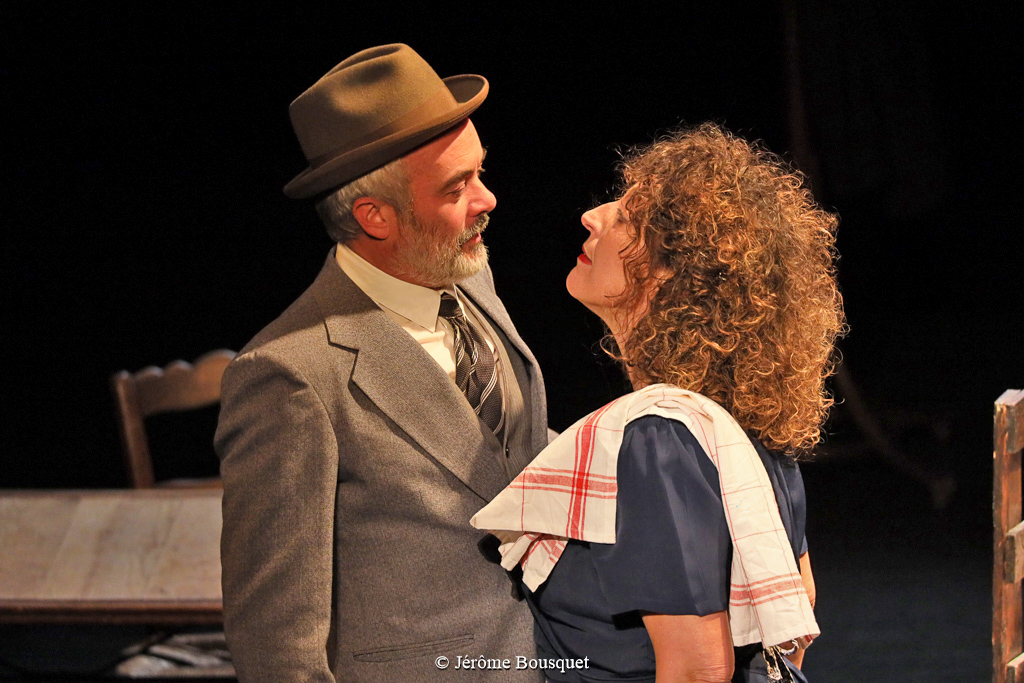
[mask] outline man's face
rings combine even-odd
[[[463,124],[405,157],[405,166],[413,199],[411,211],[401,217],[399,240],[394,256],[397,262],[393,264],[399,276],[406,280],[432,288],[448,286],[482,270],[487,262],[487,253],[481,234],[488,222],[488,214],[496,205],[496,198],[483,184],[480,178],[485,153],[472,123],[467,119]]]

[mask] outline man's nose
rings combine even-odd
[[[483,182],[478,180],[479,184],[479,191],[476,203],[477,213],[489,213],[496,207],[496,197],[486,186]]]

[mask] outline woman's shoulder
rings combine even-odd
[[[618,474],[620,486],[643,487],[657,484],[655,480],[674,480],[692,485],[696,481],[720,496],[720,483],[716,466],[684,422],[659,415],[647,415],[629,422],[625,428],[619,454]],[[750,440],[780,501],[791,505],[795,503],[801,514],[804,503],[804,486],[798,463],[790,456],[766,449],[756,437],[751,436]]]
[[[688,486],[696,483],[720,496],[719,478],[714,464],[704,451],[699,442],[683,422],[658,415],[648,415],[633,420],[626,425],[619,454],[618,473],[619,485],[642,487],[649,485],[663,486],[666,482],[675,481]]]
[[[797,460],[790,455],[767,449],[757,438],[750,436],[751,441],[769,476],[777,489],[776,479],[780,480],[787,490],[798,486],[802,491],[803,485],[802,475]]]

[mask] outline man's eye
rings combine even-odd
[[[448,194],[456,197],[461,195],[465,189],[465,185],[461,184],[449,192]]]

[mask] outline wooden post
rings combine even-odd
[[[1024,576],[1024,526],[1022,522],[1022,487],[1021,452],[1024,447],[1024,390],[1007,390],[995,401],[994,432],[993,508],[994,536],[993,589],[993,683],[1024,683],[1024,641],[1024,615],[1021,580]]]

